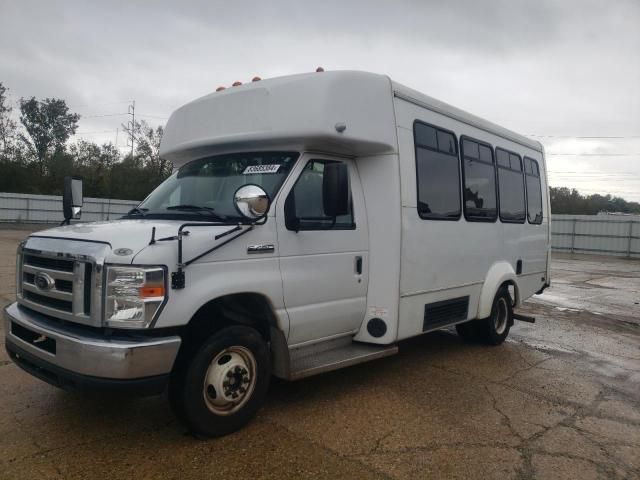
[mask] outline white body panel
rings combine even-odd
[[[284,201],[308,160],[315,159],[332,159],[323,154],[306,154],[299,162],[288,183],[284,187],[276,205],[279,253],[285,304],[290,319],[289,344],[294,345],[316,341],[336,335],[354,333],[358,330],[364,318],[368,280],[368,233],[364,199],[355,163],[348,159],[340,159],[348,164],[352,189],[354,217],[356,226],[354,230],[316,230],[295,232],[287,229],[284,220]],[[355,267],[356,257],[361,257],[363,266],[362,274],[357,274]]]
[[[262,294],[268,301],[289,344],[300,345],[348,333],[358,341],[386,344],[424,332],[425,304],[469,296],[467,319],[486,317],[497,289],[504,280],[516,283],[518,302],[532,295],[549,282],[549,206],[544,155],[540,144],[392,82],[388,77],[360,72],[330,72],[284,77],[235,87],[203,97],[175,111],[167,125],[160,153],[178,166],[188,161],[219,153],[270,150],[300,151],[300,157],[274,199],[266,223],[185,268],[186,289],[168,289],[168,301],[153,327],[185,326],[203,304],[225,295],[246,292]],[[466,222],[464,216],[457,221],[422,220],[417,213],[416,170],[413,125],[417,119],[454,132],[458,140],[463,134],[538,160],[541,170],[543,198],[543,225]],[[288,231],[284,222],[284,202],[308,158],[339,158],[349,165],[356,228],[352,230]],[[131,248],[131,256],[109,255],[105,262],[166,265],[170,276],[178,267],[176,240],[149,245],[152,227],[156,226],[156,238],[176,235],[181,222],[143,219],[75,225],[40,232],[39,236],[108,242],[112,249]],[[183,240],[185,261],[226,240],[213,237],[234,226],[190,228],[190,235]],[[367,329],[367,322],[374,317],[384,320],[387,331],[374,338]],[[273,244],[273,252],[257,255],[247,254],[248,245]],[[363,257],[362,275],[354,272],[355,257]],[[522,274],[515,274],[517,260],[522,260]],[[336,124],[346,124],[346,130],[339,132]]]

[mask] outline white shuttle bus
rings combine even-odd
[[[6,308],[6,347],[12,359],[26,371],[52,384],[66,388],[103,389],[150,394],[166,391],[177,415],[195,434],[222,436],[241,427],[255,414],[266,394],[272,376],[293,380],[397,353],[399,341],[452,325],[462,337],[495,345],[504,342],[515,319],[534,320],[514,312],[521,302],[550,285],[549,199],[543,145],[401,85],[382,75],[344,70],[287,76],[222,89],[177,109],[168,120],[160,154],[176,166],[174,173],[122,219],[106,222],[74,223],[33,234],[19,246],[17,262],[17,302]],[[65,219],[80,217],[81,182],[68,178],[65,190]]]

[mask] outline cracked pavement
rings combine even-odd
[[[639,261],[603,257],[554,255],[553,288],[526,303],[520,311],[538,318],[535,324],[516,322],[508,341],[498,348],[462,342],[450,329],[402,342],[399,355],[292,383],[274,380],[265,406],[248,428],[221,439],[203,441],[192,438],[174,418],[164,397],[130,399],[104,396],[84,396],[61,391],[25,374],[0,353],[0,479],[29,478],[253,478],[395,478],[640,479],[640,328],[638,304]],[[28,231],[0,229],[0,306],[13,302],[15,246]]]

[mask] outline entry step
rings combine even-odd
[[[340,339],[291,350],[290,355],[290,379],[295,380],[361,363],[395,354],[399,351],[397,345],[377,345],[353,342],[350,336],[345,339]]]

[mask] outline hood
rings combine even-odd
[[[30,238],[46,238],[67,239],[75,241],[85,241],[98,242],[109,245],[111,261],[126,262],[132,261],[136,254],[148,246],[152,236],[152,228],[156,228],[155,236],[156,240],[177,235],[179,227],[188,221],[182,220],[162,220],[123,219],[112,221],[81,223],[53,228],[32,234]],[[211,243],[211,236],[227,231],[235,226],[231,225],[223,225],[197,229],[191,233],[207,233],[208,243]],[[132,252],[128,255],[115,255],[113,252],[119,249],[128,249]],[[189,230],[188,226],[185,230]]]

